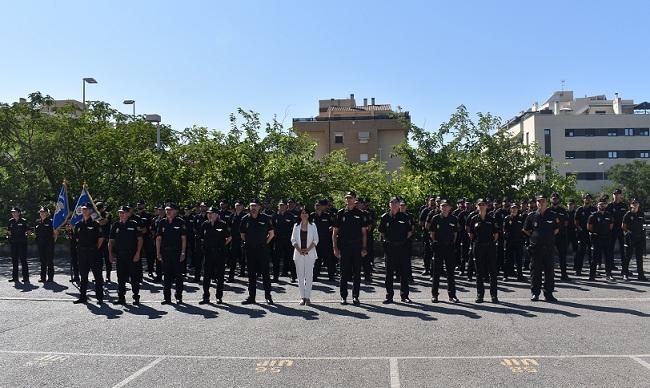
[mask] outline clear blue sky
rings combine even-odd
[[[509,1],[252,1],[24,1],[3,1],[1,30],[3,55],[0,64],[0,102],[12,102],[37,90],[59,99],[68,98],[81,99],[81,77],[95,77],[99,83],[87,86],[87,100],[103,99],[128,114],[131,108],[122,104],[123,99],[135,99],[138,113],[157,113],[177,130],[195,124],[226,130],[228,114],[240,106],[260,112],[264,121],[276,114],[289,127],[292,118],[317,115],[317,99],[342,98],[354,92],[360,104],[363,97],[376,97],[378,103],[389,103],[411,111],[415,123],[431,129],[447,118],[459,104],[466,104],[471,111],[491,112],[507,119],[536,101],[543,101],[566,80],[566,89],[575,91],[577,96],[619,92],[622,97],[650,101],[648,4],[642,1],[555,1],[533,2]]]

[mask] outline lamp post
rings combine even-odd
[[[86,102],[85,93],[86,83],[91,84],[96,84],[97,82],[94,78],[90,77],[86,77],[82,79],[82,83],[83,87],[81,88],[83,89],[82,102],[84,111],[86,109],[86,105],[85,100]]]
[[[135,119],[136,111],[135,104],[135,100],[132,100],[128,99],[130,100],[125,100],[124,99],[123,104],[128,105],[132,105],[133,109],[133,115]]]
[[[146,121],[152,123],[156,123],[157,134],[156,147],[159,152],[162,148],[161,143],[161,139],[159,123],[161,122],[161,116],[157,114],[148,114],[144,117]]]

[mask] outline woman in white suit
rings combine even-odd
[[[309,213],[303,208],[300,212],[298,220],[293,229],[291,240],[294,250],[293,259],[295,263],[298,280],[299,293],[301,298],[300,305],[310,304],[310,298],[312,286],[314,264],[317,258],[316,247],[319,241],[318,232],[316,226],[309,219]]]

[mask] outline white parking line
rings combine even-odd
[[[236,356],[214,355],[153,354],[119,353],[114,354],[106,353],[65,352],[43,351],[0,350],[0,354],[33,355],[47,355],[51,354],[73,356],[105,357],[118,358],[154,358],[191,359],[218,360],[258,360],[262,359],[275,360],[386,360],[390,362],[391,359],[398,360],[477,360],[537,358],[548,359],[564,359],[609,358],[631,358],[633,359],[650,358],[650,354],[588,354],[566,355],[489,355],[476,356],[474,355],[466,356],[321,356],[317,357],[301,356]]]
[[[560,298],[560,307],[562,301],[573,302],[629,302],[646,302],[650,301],[650,297],[592,297],[574,298],[568,297],[566,298]],[[77,298],[46,298],[24,297],[0,297],[0,301],[24,301],[47,302],[72,302]],[[511,302],[522,302],[520,301],[530,302],[530,297],[524,297],[520,298],[499,298],[500,301]],[[332,299],[330,300],[312,300],[312,304],[338,304],[339,300]],[[385,300],[382,298],[362,298],[361,303],[380,303]],[[297,304],[301,302],[295,299],[285,300],[273,300],[277,303],[284,304]],[[465,304],[474,304],[474,296],[464,297],[458,299]],[[141,300],[140,302],[144,304],[160,304],[163,300]],[[235,300],[224,300],[224,304],[240,304],[241,299]],[[411,298],[412,301],[423,302],[430,302],[430,298]],[[186,304],[192,304],[197,303],[202,299],[184,300]],[[449,303],[440,303],[441,306]],[[400,306],[400,303],[395,304]]]
[[[164,357],[159,357],[147,365],[137,371],[125,379],[118,383],[113,386],[113,388],[120,388],[125,386],[132,381],[159,363],[166,358]]]
[[[642,359],[637,356],[631,356],[632,359],[646,368],[650,370],[650,363],[649,363]]]
[[[401,388],[400,379],[398,365],[398,359],[396,358],[391,358],[389,359],[390,369],[390,387],[393,388]]]

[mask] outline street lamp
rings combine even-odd
[[[82,82],[83,86],[83,93],[82,102],[84,111],[86,109],[86,105],[85,101],[86,101],[85,95],[85,91],[86,83],[91,84],[96,84],[97,82],[94,78],[90,77],[85,77],[87,78],[83,78]]]
[[[124,99],[123,104],[130,105],[134,106],[133,107],[133,114],[134,118],[136,114],[135,104],[135,100],[125,100]]]
[[[152,123],[156,123],[157,135],[157,140],[156,142],[157,146],[157,150],[161,150],[162,149],[161,144],[161,139],[159,123],[161,122],[161,116],[157,114],[147,114],[144,119],[148,122]]]

